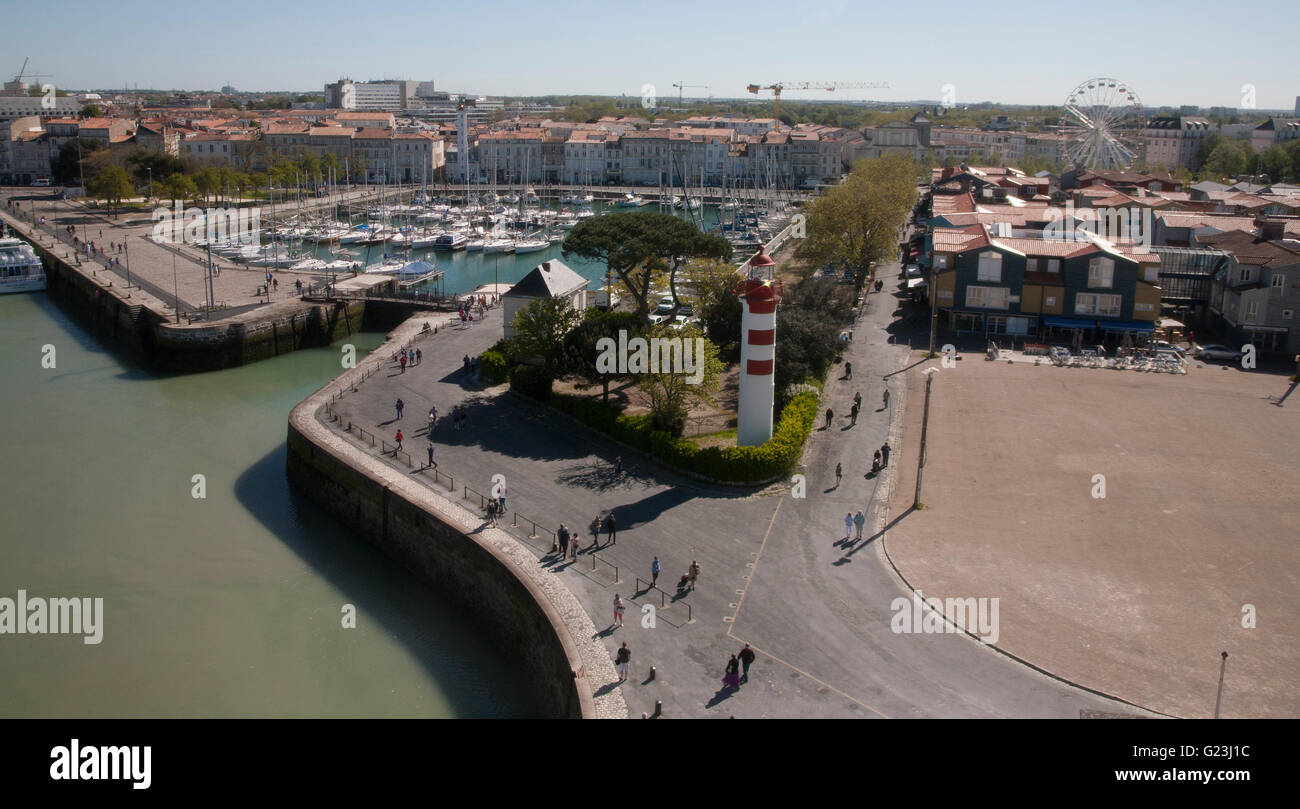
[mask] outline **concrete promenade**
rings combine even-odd
[[[785,484],[754,492],[713,486],[681,478],[536,403],[482,385],[462,371],[462,358],[482,351],[500,338],[502,325],[496,310],[482,323],[416,337],[424,362],[403,372],[383,346],[385,366],[316,414],[326,428],[428,488],[430,505],[444,508],[449,495],[476,515],[497,474],[505,476],[508,514],[500,526],[576,597],[592,618],[594,638],[612,656],[624,640],[633,654],[627,682],[595,683],[598,697],[618,688],[633,718],[652,711],[661,700],[665,717],[1078,717],[1080,710],[1141,713],[1130,706],[1091,694],[1034,671],[961,634],[894,634],[892,600],[911,595],[882,556],[878,531],[859,542],[844,542],[844,512],[869,509],[876,524],[888,522],[887,493],[897,469],[915,461],[894,452],[891,474],[867,480],[872,452],[888,437],[897,447],[904,399],[896,384],[890,408],[879,409],[883,377],[902,368],[908,348],[885,343],[898,299],[893,294],[898,265],[881,269],[888,291],[871,295],[846,356],[854,365],[854,379],[842,380],[842,365],[833,371],[824,402],[838,412],[831,429],[814,431],[804,454],[807,498],[792,498]],[[721,686],[725,663],[748,642],[759,654],[748,683],[732,693]],[[583,553],[562,563],[550,553],[550,534],[562,521],[581,536]],[[593,549],[588,523],[613,508],[618,524],[617,543]],[[697,589],[677,599],[674,585],[693,559],[703,567]],[[434,405],[441,416],[433,434],[437,475],[426,468],[426,415]],[[863,413],[851,429],[845,416],[854,391],[864,395]],[[663,564],[659,584],[668,595],[645,588],[653,555]],[[614,594],[628,601],[624,627],[611,626]],[[381,452],[401,428],[408,456]],[[469,412],[464,430],[454,430],[450,409],[460,403]],[[375,435],[376,444],[342,430],[348,421]],[[642,608],[661,604],[653,628],[644,627]],[[844,482],[835,487],[835,462],[844,464]],[[399,421],[393,405],[400,396],[406,407]],[[613,460],[623,456],[624,473],[614,475]],[[339,390],[335,384],[325,387],[325,399]],[[529,538],[535,519],[540,537]]]

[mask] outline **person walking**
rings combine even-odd
[[[498,493],[498,498],[497,498],[500,511],[503,515],[506,511],[507,491],[506,485],[502,484]]]
[[[881,467],[882,456],[880,450],[876,450],[873,455],[872,474],[876,474],[880,471]]]
[[[863,538],[863,531],[865,523],[865,516],[862,510],[858,510],[853,518],[853,522],[856,529],[856,534],[855,538],[859,540]]]
[[[605,525],[610,545],[616,544],[616,531],[617,529],[615,516],[612,510],[607,516]]]
[[[855,426],[859,411],[859,407],[856,403],[851,406],[850,413],[850,426]]]
[[[408,362],[407,356],[405,352],[402,352],[400,359],[401,371],[404,375]]]
[[[722,682],[725,688],[734,690],[740,686],[739,663],[737,656],[732,654],[726,666],[725,674]]]
[[[889,458],[891,450],[887,442],[882,445],[880,449],[882,457],[882,468],[887,467],[889,462]]]
[[[747,683],[749,679],[748,675],[750,667],[756,658],[756,655],[748,643],[746,643],[738,655],[742,668],[741,682]]]
[[[623,463],[621,456],[617,456],[615,463],[615,469],[614,473],[616,477],[620,476],[622,471]]]
[[[467,354],[463,358],[463,369],[465,374],[468,375],[470,370],[470,360]]]
[[[890,395],[887,387],[883,392],[882,398],[883,404],[882,409],[888,408]]]
[[[630,666],[630,651],[625,640],[617,651],[615,661],[620,683],[627,680]]]
[[[845,361],[845,379],[852,379],[852,363]]]
[[[427,446],[428,468],[433,468],[437,465],[434,460],[434,444],[430,441]]]
[[[422,349],[416,349],[415,353],[416,359],[416,364],[418,365],[422,364]]]
[[[688,575],[691,589],[694,590],[701,571],[700,566],[697,561],[693,561],[688,569]]]
[[[862,400],[862,396],[860,391],[856,392],[853,400],[855,405],[861,407]]]
[[[402,399],[398,398],[395,403],[396,419],[401,420],[403,416],[404,404]]]
[[[838,487],[842,480],[842,464],[837,462],[835,471],[836,479],[836,487]]]
[[[651,566],[652,586],[657,586],[657,579],[661,571],[661,564],[656,555],[653,559]]]
[[[614,597],[614,619],[613,626],[622,628],[625,605],[620,595],[616,593]]]
[[[396,450],[402,450],[403,435],[402,431],[398,429],[395,436],[396,444]]]
[[[562,522],[556,532],[558,547],[561,559],[567,558],[569,540],[570,536],[567,528]]]
[[[593,537],[593,546],[598,545],[599,543],[599,536],[603,525],[603,521],[599,513],[592,521],[589,526],[589,530]]]
[[[833,411],[831,408],[827,408],[825,415],[825,428],[829,428],[831,424],[833,417]]]

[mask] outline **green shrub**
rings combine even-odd
[[[758,447],[700,447],[691,441],[654,428],[650,414],[624,415],[615,406],[596,400],[562,394],[554,394],[550,400],[553,406],[614,439],[652,455],[667,465],[714,479],[735,482],[754,482],[775,478],[791,470],[798,462],[804,442],[815,420],[819,407],[818,398],[815,392],[804,392],[795,396],[782,411],[771,440]]]
[[[541,367],[520,364],[515,366],[510,374],[510,388],[526,396],[545,402],[550,399],[551,393],[552,380]]]
[[[492,384],[497,384],[507,379],[510,367],[507,358],[494,349],[490,349],[479,355],[479,367],[482,378]]]

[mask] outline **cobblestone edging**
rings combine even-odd
[[[381,460],[321,421],[321,412],[336,392],[361,382],[365,375],[383,367],[391,353],[420,335],[424,319],[418,316],[407,321],[390,333],[387,341],[356,366],[318,390],[294,408],[290,416],[290,428],[315,447],[391,493],[419,507],[426,514],[487,552],[500,566],[501,574],[515,579],[530,596],[554,632],[572,671],[582,718],[628,718],[627,704],[619,689],[605,687],[618,680],[612,661],[604,648],[595,638],[597,629],[577,598],[556,576],[545,571],[529,550],[501,528],[481,528],[481,519],[440,492],[421,483]]]

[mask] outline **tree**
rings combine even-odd
[[[1238,141],[1225,140],[1219,144],[1211,151],[1206,160],[1203,169],[1219,177],[1232,177],[1246,172],[1248,159]]]
[[[834,265],[853,269],[856,286],[860,289],[869,274],[871,263],[894,255],[897,248],[897,237],[915,203],[917,167],[910,158],[899,155],[888,155],[875,159],[858,161],[848,179],[816,199],[806,208],[807,236],[798,246],[795,256],[816,266]]]
[[[690,223],[669,214],[646,212],[636,212],[625,214],[605,214],[582,221],[570,231],[562,246],[564,256],[575,255],[604,262],[610,271],[616,274],[636,303],[638,313],[644,315],[648,312],[650,289],[655,272],[667,271],[671,293],[677,301],[675,285],[677,271],[686,260],[696,257],[711,257],[726,261],[731,258],[731,245],[719,237],[705,235]]]
[[[1272,145],[1260,155],[1263,173],[1267,174],[1271,182],[1279,182],[1291,174],[1291,156],[1285,149],[1278,145]]]
[[[181,173],[174,173],[162,180],[159,186],[160,193],[173,201],[173,205],[179,201],[184,201],[198,196],[198,190],[196,185],[190,177]]]
[[[195,175],[193,179],[199,193],[203,195],[205,202],[210,195],[214,195],[220,191],[221,185],[221,178],[219,170],[215,167],[210,166],[204,168]]]
[[[559,297],[546,297],[534,301],[516,314],[512,324],[515,331],[514,341],[518,348],[519,356],[540,359],[542,370],[548,380],[552,380],[563,374],[567,367],[566,336],[581,322],[582,314],[570,306],[570,299]]]
[[[92,196],[107,201],[111,209],[120,205],[123,198],[134,194],[134,188],[127,173],[123,168],[116,166],[107,166],[90,183],[88,190]]]
[[[845,285],[838,284],[830,278],[805,279],[786,293],[777,313],[774,383],[778,392],[811,378],[818,378],[830,367],[838,351],[840,330],[852,319],[852,299]]]
[[[581,323],[566,335],[564,340],[568,371],[582,377],[588,383],[602,385],[602,400],[608,401],[610,383],[629,375],[603,371],[598,361],[601,353],[597,345],[601,339],[608,338],[618,342],[621,332],[625,332],[628,339],[641,335],[645,327],[645,321],[634,312],[603,311],[593,308],[588,310]]]
[[[663,369],[638,375],[638,388],[646,395],[654,427],[677,436],[683,432],[686,417],[692,405],[698,402],[711,402],[713,394],[717,389],[722,369],[717,347],[697,330],[688,328],[673,330],[662,324],[649,329],[649,336],[664,339],[681,339],[684,353],[688,340],[693,353],[697,344],[703,347],[703,358],[692,353],[693,362],[703,364],[701,381],[697,385],[691,381],[694,375],[678,369]],[[694,343],[697,338],[703,342]]]
[[[183,172],[183,163],[177,158],[160,151],[148,152],[141,150],[137,150],[127,157],[126,161],[135,181],[139,184],[148,183],[151,177],[156,182],[172,174]]]
[[[683,270],[683,278],[687,286],[694,291],[695,313],[700,319],[710,340],[719,346],[720,353],[731,356],[733,347],[739,347],[740,325],[743,308],[735,291],[736,285],[742,276],[731,263],[712,259],[696,259],[687,263]]]
[[[63,144],[56,159],[52,165],[52,172],[55,182],[59,184],[69,184],[78,182],[84,173],[84,167],[81,161],[96,151],[106,148],[104,144],[95,140],[79,138],[72,138]]]

